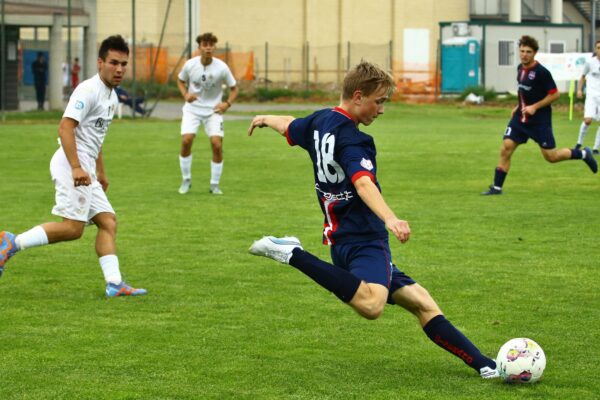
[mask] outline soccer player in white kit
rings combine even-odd
[[[106,283],[106,296],[111,297],[147,294],[146,290],[133,288],[125,283],[122,279],[116,252],[116,237],[117,223],[115,213],[105,193],[109,184],[104,169],[102,146],[104,139],[118,103],[117,95],[113,89],[121,83],[128,63],[129,51],[127,44],[120,35],[107,37],[100,46],[98,60],[98,73],[78,85],[71,96],[58,128],[61,147],[55,152],[50,164],[50,170],[56,191],[52,213],[62,218],[62,222],[47,222],[18,235],[6,231],[0,232],[0,275],[2,274],[6,261],[18,251],[38,246],[79,239],[83,234],[86,224],[91,220],[98,228],[95,244],[96,250]]]
[[[192,58],[185,63],[178,76],[177,85],[185,101],[182,111],[181,133],[182,137],[180,156],[180,165],[182,176],[182,183],[179,189],[179,193],[184,194],[188,192],[191,186],[192,151],[192,145],[197,132],[200,125],[204,125],[204,130],[210,140],[212,151],[210,189],[211,194],[222,194],[219,184],[223,168],[223,114],[229,109],[237,97],[238,92],[236,81],[226,63],[212,56],[218,39],[211,33],[204,33],[196,38],[200,55]],[[223,84],[227,85],[230,89],[227,100],[223,102]]]
[[[583,74],[580,79],[578,84],[577,95],[578,98],[583,98],[583,85],[586,84],[586,95],[584,111],[584,119],[580,127],[578,139],[575,149],[581,149],[584,139],[588,129],[591,124],[592,120],[600,121],[600,40],[595,43],[595,55],[587,61],[584,67]],[[593,149],[593,154],[599,154],[600,140],[600,126],[597,131]]]

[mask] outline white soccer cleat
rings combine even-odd
[[[302,249],[299,239],[295,237],[289,237],[277,238],[273,236],[265,236],[259,240],[255,241],[249,249],[249,252],[254,255],[267,257],[279,262],[282,263],[288,264],[292,255],[292,251],[296,248]]]
[[[480,368],[480,374],[481,378],[486,379],[491,379],[498,378],[500,377],[500,373],[497,369],[493,369],[487,366]]]
[[[188,193],[191,187],[191,179],[184,179],[178,191],[180,194],[184,194]]]
[[[211,184],[210,186],[209,193],[213,194],[214,195],[222,195],[223,193],[219,187],[215,184]]]

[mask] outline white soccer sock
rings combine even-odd
[[[115,255],[107,255],[105,256],[99,257],[99,262],[103,272],[106,283],[110,283],[119,284],[122,280],[121,273],[120,273],[118,257]]]
[[[600,146],[600,126],[597,131],[595,140],[593,149],[598,150]]]
[[[217,185],[219,184],[223,169],[223,164],[224,164],[223,160],[221,163],[216,163],[211,160],[211,177],[210,184],[213,185]]]
[[[183,179],[186,180],[190,180],[191,178],[192,157],[191,153],[189,156],[185,157],[179,156],[180,163],[180,167],[182,174]]]
[[[582,122],[580,128],[579,133],[578,140],[577,144],[582,145],[586,134],[589,127],[589,125],[586,125],[585,122]]]
[[[48,238],[46,233],[41,226],[37,226],[29,230],[16,236],[15,240],[17,247],[17,249],[22,250],[33,247],[43,246],[48,244]]]

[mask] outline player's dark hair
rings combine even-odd
[[[207,42],[212,44],[216,44],[218,41],[217,37],[212,33],[211,32],[207,32],[200,35],[196,38],[196,41],[200,46],[202,42]]]
[[[534,38],[530,36],[526,35],[523,35],[519,40],[519,47],[524,46],[530,47],[532,49],[536,52],[539,50],[539,46],[538,41]]]
[[[359,91],[365,96],[369,96],[381,88],[384,88],[389,95],[394,89],[394,81],[391,75],[376,65],[365,61],[362,61],[350,70],[346,75],[343,82],[342,97],[344,99],[352,99],[354,92]]]
[[[129,56],[129,48],[124,38],[120,35],[114,35],[110,36],[103,40],[99,48],[98,57],[105,61],[109,50],[111,50],[125,53]]]

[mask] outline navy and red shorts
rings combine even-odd
[[[416,283],[413,279],[398,269],[393,263],[391,257],[391,253],[387,239],[378,239],[369,241],[344,244],[336,244],[331,247],[331,256],[334,265],[348,271],[360,279],[368,283],[375,283],[380,284],[388,288],[389,292],[387,303],[394,304],[391,296],[396,290],[408,285]]]
[[[542,149],[554,149],[556,145],[551,123],[523,123],[517,118],[513,117],[510,121],[504,134],[504,139],[509,139],[519,144],[523,144],[527,142],[529,138],[533,139]]]

